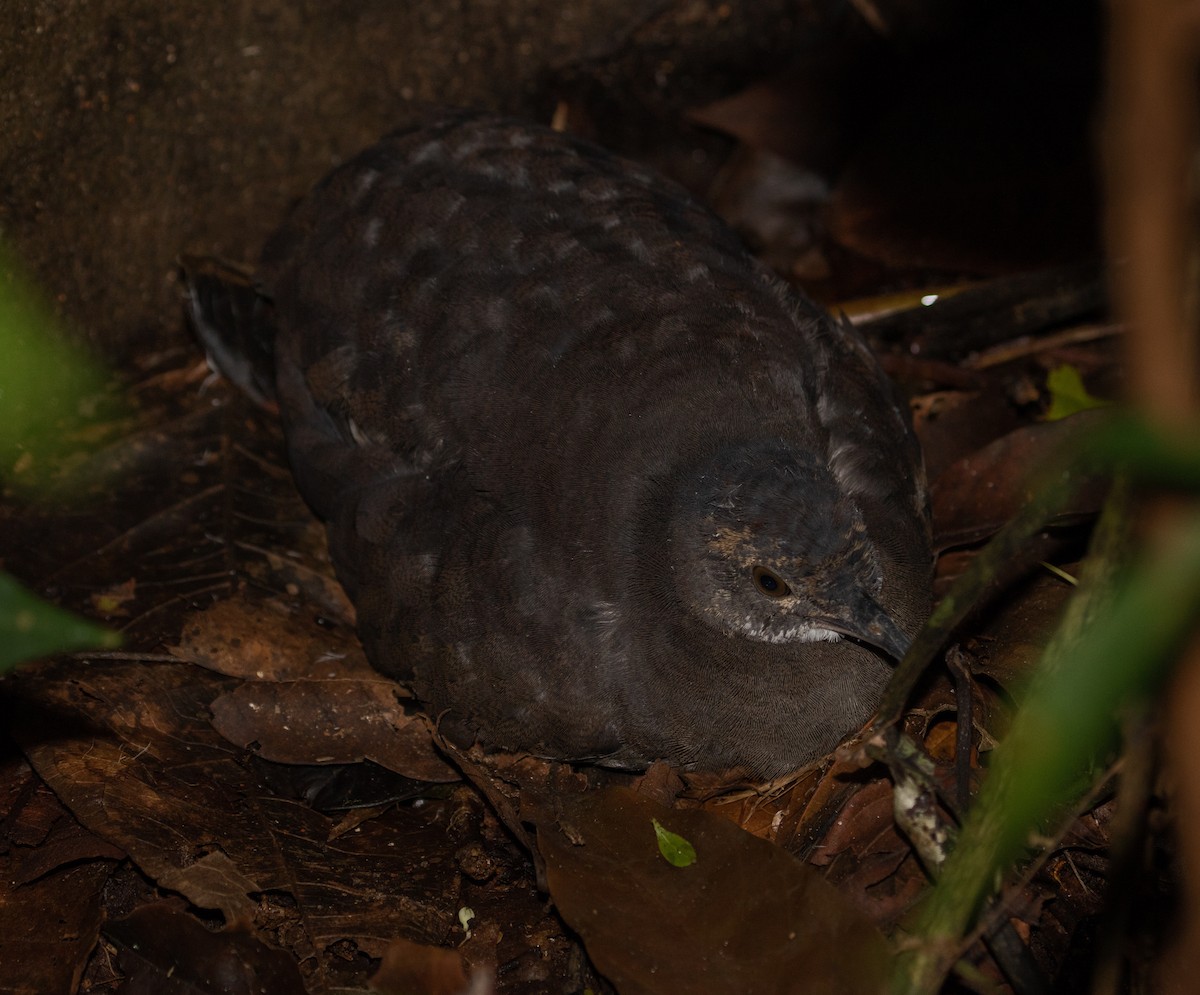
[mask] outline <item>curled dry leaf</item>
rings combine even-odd
[[[224,914],[227,923],[250,923],[257,905],[249,896],[263,890],[258,883],[241,872],[233,861],[223,852],[213,851],[185,867],[167,868],[159,874],[158,882],[161,886],[183,894],[193,904],[201,908],[218,909]]]
[[[169,648],[173,656],[223,674],[250,680],[285,681],[307,678],[371,677],[376,675],[367,662],[357,641],[350,632],[340,628],[324,628],[311,619],[298,618],[292,610],[280,603],[266,602],[254,604],[238,599],[219,601],[207,610],[192,613],[184,623],[178,646]]]
[[[430,724],[421,714],[406,714],[402,702],[404,688],[378,675],[373,680],[303,681],[275,684],[247,683],[213,701],[214,728],[231,742],[242,747],[256,743],[255,751],[265,759],[286,763],[354,763],[366,759],[415,780],[443,783],[459,780],[459,774],[435,751]]]
[[[933,484],[931,491],[936,547],[940,549],[977,541],[997,531],[1032,499],[1031,469],[1050,466],[1053,459],[1064,452],[1066,444],[1094,421],[1095,415],[1085,412],[1068,419],[1019,428],[948,467]],[[1106,482],[1098,481],[1078,493],[1071,513],[1082,516],[1097,513],[1107,490]]]
[[[371,669],[354,635],[341,626],[326,627],[310,619],[299,618],[285,605],[269,602],[253,604],[233,598],[191,615],[185,623],[179,645],[171,650],[174,656],[221,673],[248,679],[246,683],[218,697],[212,704],[215,728],[232,743],[242,748],[255,744],[255,751],[265,759],[289,764],[352,763],[368,759],[410,778],[437,783],[458,780],[458,775],[435,750],[429,724],[422,716],[406,713],[407,690]]]

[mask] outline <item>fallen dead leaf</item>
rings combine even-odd
[[[582,935],[590,957],[623,995],[792,992],[876,995],[881,989],[889,959],[886,943],[870,921],[858,913],[819,874],[778,848],[705,811],[667,809],[624,787],[560,798],[559,817],[538,823],[538,846],[546,861],[550,893],[566,921]],[[690,841],[698,858],[690,867],[671,867],[658,851],[652,819]],[[577,842],[558,827],[568,820]]]
[[[352,763],[367,759],[407,777],[428,782],[445,783],[460,780],[460,775],[435,750],[431,727],[422,714],[406,714],[403,702],[410,699],[403,687],[375,673],[370,680],[293,681],[285,683],[246,683],[217,698],[212,705],[214,727],[229,741],[243,748],[252,745],[255,753],[271,761],[299,764]]]
[[[452,950],[420,944],[398,937],[388,945],[379,968],[370,978],[371,987],[383,995],[464,995],[469,985],[462,955]]]

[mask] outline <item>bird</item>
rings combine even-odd
[[[929,611],[932,556],[925,475],[908,408],[858,331],[767,272],[732,229],[679,186],[643,165],[551,128],[483,111],[433,108],[336,168],[302,199],[267,243],[252,274],[197,257],[183,260],[191,323],[212,360],[253,398],[278,407],[296,486],[325,526],[336,574],[356,608],[359,638],[373,667],[407,685],[451,744],[635,771],[661,760],[677,769],[777,778],[826,753],[872,713],[885,682]]]

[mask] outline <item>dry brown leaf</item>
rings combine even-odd
[[[463,957],[455,951],[417,943],[398,937],[388,944],[379,967],[370,980],[372,988],[384,995],[465,995],[468,983]]]
[[[192,613],[185,621],[178,646],[170,647],[170,652],[178,658],[226,675],[261,681],[288,681],[308,677],[327,679],[375,676],[354,636],[344,629],[326,629],[309,619],[297,619],[294,611],[278,603],[251,604],[238,598],[218,602],[206,610]]]
[[[246,683],[216,699],[212,705],[214,727],[232,743],[245,748],[252,743],[257,754],[275,762],[306,764],[352,763],[367,759],[415,780],[444,783],[460,780],[460,775],[435,750],[430,725],[421,714],[407,714],[403,706],[408,693],[397,684],[375,673],[370,680],[293,681],[286,683]]]
[[[851,994],[880,992],[888,963],[887,945],[870,921],[856,912],[816,871],[799,863],[785,851],[742,830],[725,819],[700,810],[669,810],[626,788],[609,788],[561,799],[559,824],[549,820],[538,823],[538,846],[545,859],[551,895],[566,921],[582,935],[591,958],[623,995],[788,992]],[[690,841],[698,857],[690,867],[674,867],[659,854],[653,820]],[[569,821],[569,836],[558,826]]]

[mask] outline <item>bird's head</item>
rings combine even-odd
[[[688,609],[703,622],[730,635],[765,643],[784,644],[853,638],[900,660],[910,641],[879,600],[883,582],[881,558],[852,497],[844,492],[825,462],[815,455],[780,441],[724,450],[687,478],[677,493],[670,524],[673,584]]]

